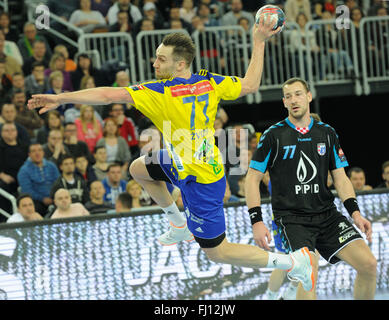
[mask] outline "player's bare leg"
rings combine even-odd
[[[338,252],[337,257],[344,261],[353,267],[357,271],[357,275],[354,284],[354,299],[374,299],[376,287],[376,273],[377,263],[376,259],[367,245],[364,240],[361,239],[354,241]]]
[[[165,212],[170,224],[168,231],[157,237],[161,245],[171,245],[175,244],[179,241],[193,241],[194,237],[187,227],[186,218],[179,210],[167,188],[165,181],[157,181],[151,178],[145,164],[145,155],[131,162],[130,170],[131,176],[145,189],[152,198],[163,210]]]
[[[145,155],[132,162],[129,170],[131,175],[136,181],[142,185],[142,186],[148,193],[157,204],[163,208],[172,205],[174,201],[171,195],[168,190],[165,182],[153,180],[150,176],[147,170],[145,163]]]

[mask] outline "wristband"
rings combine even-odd
[[[343,202],[344,206],[348,212],[351,217],[352,217],[353,212],[358,211],[360,211],[356,198],[349,198]]]
[[[251,223],[252,225],[256,223],[256,222],[260,222],[263,221],[262,216],[261,207],[259,206],[255,207],[254,207],[248,210],[250,217]]]

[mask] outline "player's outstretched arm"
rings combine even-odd
[[[274,20],[268,16],[262,15],[259,20],[258,24],[254,24],[252,32],[253,32],[253,43],[252,54],[249,65],[244,78],[241,78],[241,83],[242,87],[240,97],[248,94],[257,92],[259,89],[262,76],[264,60],[265,42],[266,40],[280,31],[280,27],[275,30],[272,29],[274,25]]]
[[[28,108],[31,109],[42,107],[39,111],[40,114],[56,108],[60,105],[71,103],[76,104],[99,105],[104,105],[114,103],[135,103],[128,91],[124,88],[98,87],[99,88],[94,88],[71,92],[62,93],[57,95],[51,94],[41,94],[33,95],[31,99],[28,102]]]

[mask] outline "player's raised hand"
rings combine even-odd
[[[54,94],[35,94],[37,95],[32,95],[31,99],[28,100],[28,104],[27,105],[29,109],[33,109],[37,108],[42,107],[39,111],[39,115],[53,109],[57,108],[60,104],[58,96]]]
[[[266,250],[270,250],[270,248],[268,245],[271,241],[271,235],[269,231],[263,222],[257,222],[252,226],[253,230],[253,237],[257,245],[262,248]]]
[[[276,22],[277,22],[276,18],[273,14],[273,16],[262,14],[259,19],[258,24],[254,24],[253,29],[253,40],[263,42],[279,32],[280,32],[281,28],[281,27],[276,28],[278,29],[273,30],[273,28]]]

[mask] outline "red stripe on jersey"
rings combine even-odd
[[[172,97],[177,97],[187,95],[197,95],[214,90],[209,81],[205,81],[199,83],[187,85],[179,85],[172,87],[171,86],[171,91]]]

